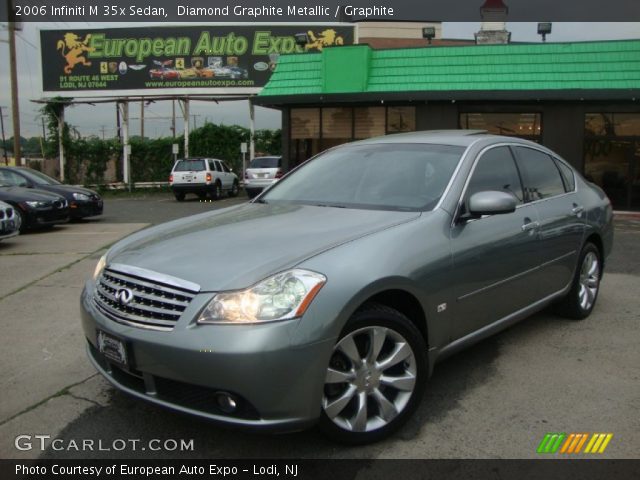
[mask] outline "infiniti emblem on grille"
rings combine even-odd
[[[132,290],[131,290],[127,288],[124,288],[117,291],[115,296],[118,302],[122,305],[128,305],[133,299],[134,294],[133,294]]]

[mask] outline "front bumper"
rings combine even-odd
[[[70,213],[68,207],[63,208],[33,208],[23,211],[25,214],[25,220],[26,226],[31,228],[38,227],[43,227],[68,222]]]
[[[74,201],[70,202],[70,214],[71,218],[83,218],[95,216],[102,215],[103,211],[103,203],[102,199],[97,201],[89,201],[85,202],[81,201]]]
[[[197,295],[173,329],[167,332],[148,330],[118,323],[97,310],[93,299],[92,284],[88,283],[81,297],[81,311],[83,328],[88,341],[87,350],[90,360],[102,375],[119,389],[137,397],[176,410],[235,426],[281,431],[299,430],[313,424],[319,416],[326,366],[333,347],[333,341],[312,342],[296,345],[293,340],[300,320],[277,322],[261,325],[195,325],[192,320],[210,298],[210,294]],[[97,336],[98,329],[118,338],[125,343],[131,365],[126,368],[113,363],[97,350]],[[216,394],[229,391],[238,401],[238,411],[226,415],[216,405]]]

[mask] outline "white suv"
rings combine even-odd
[[[252,159],[248,168],[246,169],[244,181],[245,190],[251,199],[260,193],[265,188],[276,182],[279,178],[283,176],[282,165],[282,156],[264,156]]]
[[[183,201],[187,193],[194,193],[201,199],[205,199],[209,194],[213,200],[222,197],[223,192],[227,192],[229,196],[237,196],[239,191],[239,183],[237,175],[222,160],[207,158],[190,158],[177,160],[169,178],[169,183],[175,197],[179,201]]]

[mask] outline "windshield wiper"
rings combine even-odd
[[[256,201],[255,199],[253,203],[268,204],[268,202],[266,200],[262,199],[257,199]]]
[[[310,204],[308,204],[312,206],[323,207],[344,208],[348,208],[345,205],[335,204],[314,203]]]

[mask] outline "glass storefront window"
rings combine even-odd
[[[387,133],[410,132],[416,130],[416,112],[414,107],[400,106],[402,107],[387,107]]]
[[[536,141],[540,141],[541,131],[541,113],[462,113],[459,118],[460,122],[460,127],[464,129],[473,129],[486,130],[490,133],[500,135],[521,137]]]
[[[350,107],[342,107],[338,108],[322,108],[322,148],[327,149],[351,141],[353,137],[352,133],[353,125],[353,109]]]
[[[358,107],[354,109],[354,139],[363,139],[385,135],[385,107]]]
[[[640,209],[640,113],[587,113],[585,117],[585,139],[584,150],[585,178],[599,185],[604,190],[616,209]]]
[[[316,154],[320,152],[320,108],[298,108],[290,110],[290,130],[291,134],[290,155],[290,167],[294,167]]]

